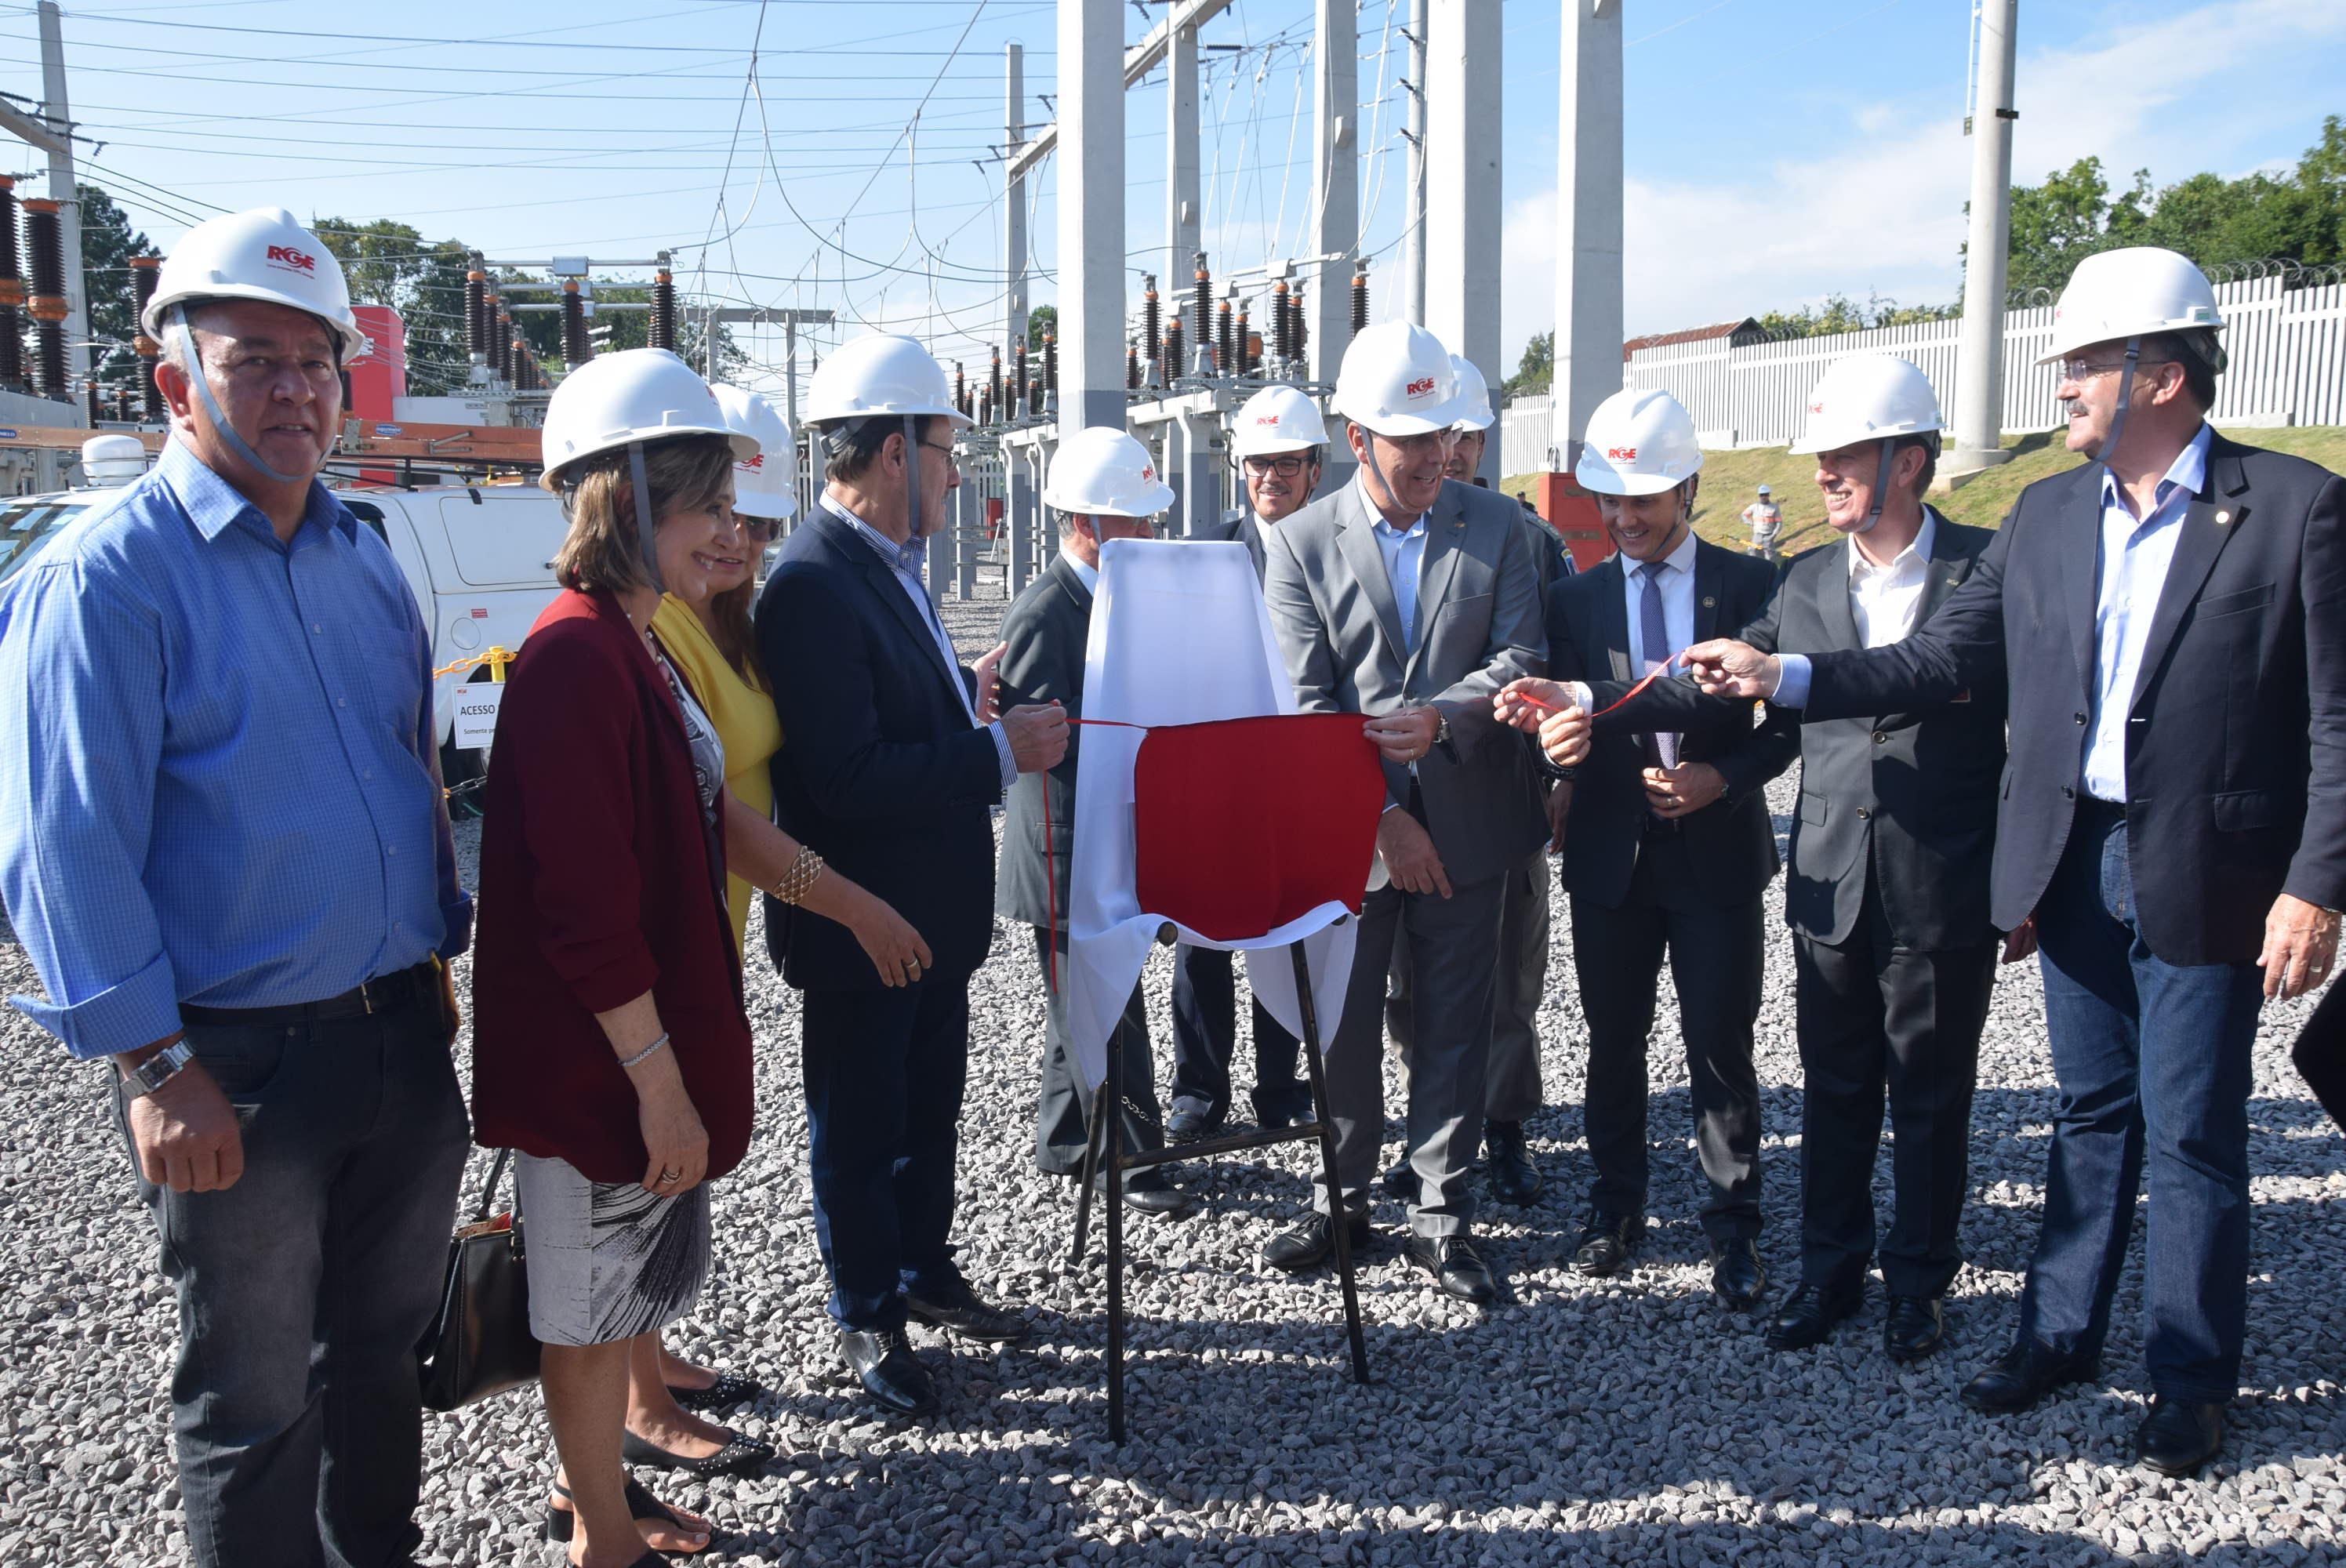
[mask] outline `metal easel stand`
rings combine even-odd
[[[1337,1178],[1335,1135],[1329,1110],[1315,1003],[1303,943],[1290,944],[1314,1115],[1311,1124],[1222,1136],[1147,1153],[1121,1150],[1117,1109],[1123,1102],[1121,1043],[1111,1042],[1103,1089],[1094,1099],[1086,1151],[1079,1185],[1074,1236],[1067,1263],[1078,1267],[1086,1254],[1089,1215],[1096,1178],[1104,1170],[1107,1275],[1107,1377],[1109,1441],[1120,1444],[1125,1438],[1123,1273],[1124,1246],[1123,1175],[1129,1171],[1309,1139],[1319,1141],[1322,1174],[1332,1209],[1341,1207],[1341,1189]],[[1332,1249],[1341,1284],[1353,1380],[1365,1385],[1370,1376],[1347,1226],[1338,1218],[1332,1225]]]

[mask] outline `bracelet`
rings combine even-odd
[[[631,1069],[668,1045],[670,1041],[670,1033],[664,1032],[641,1051],[632,1056],[621,1059],[619,1065],[624,1069]]]
[[[772,895],[783,904],[799,905],[821,878],[825,863],[822,856],[811,847],[801,847],[797,856],[772,890]]]

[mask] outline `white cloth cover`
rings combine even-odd
[[[1250,555],[1243,544],[1119,539],[1104,543],[1086,653],[1083,718],[1152,727],[1294,713],[1297,708]],[[1134,762],[1144,730],[1087,725],[1081,731],[1067,917],[1069,943],[1065,974],[1067,1023],[1084,1081],[1096,1090],[1105,1079],[1107,1044],[1161,928],[1172,922],[1184,942],[1246,952],[1250,984],[1274,1017],[1299,1039],[1302,1033],[1289,943],[1304,942],[1322,1048],[1338,1029],[1357,929],[1343,903],[1331,901],[1280,927],[1244,940],[1215,942],[1138,906],[1135,884]]]

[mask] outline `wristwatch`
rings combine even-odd
[[[133,1098],[148,1096],[160,1089],[194,1060],[194,1054],[184,1039],[172,1043],[127,1072],[126,1078]]]
[[[1433,745],[1447,747],[1451,740],[1451,725],[1447,711],[1437,710],[1438,721]]]

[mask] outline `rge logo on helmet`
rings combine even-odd
[[[1256,415],[1254,423],[1257,428],[1276,428],[1280,423],[1280,417],[1275,413],[1264,413]]]
[[[268,263],[314,276],[316,266],[316,258],[291,246],[271,244],[268,247],[266,253]]]
[[[748,458],[738,461],[736,464],[737,469],[757,472],[762,470],[764,457],[762,452]]]
[[[1430,375],[1409,382],[1405,388],[1405,397],[1415,399],[1430,395],[1435,389],[1435,378]]]
[[[1633,462],[1637,461],[1638,450],[1636,446],[1615,446],[1607,449],[1606,457],[1608,461]]]

